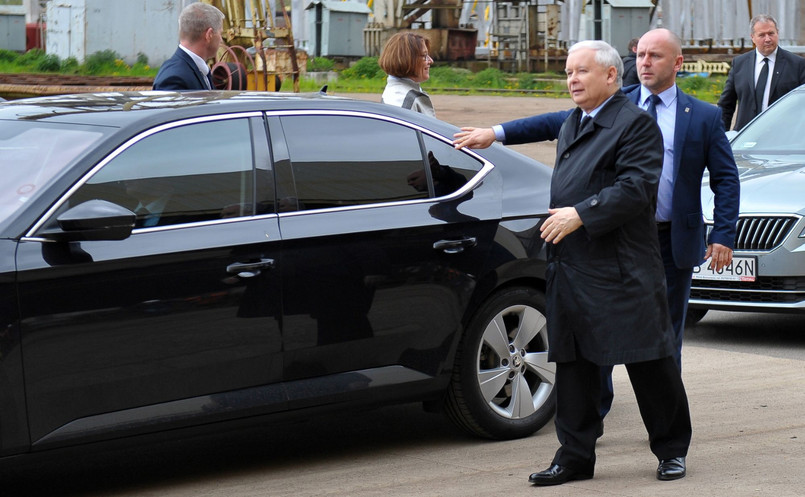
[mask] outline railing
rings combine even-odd
[[[693,73],[706,73],[727,74],[730,69],[730,64],[727,62],[708,62],[701,60],[697,60],[694,62],[686,62],[682,64],[682,71]]]

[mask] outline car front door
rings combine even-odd
[[[44,217],[40,232],[55,229],[54,219],[73,206],[98,198],[126,207],[138,215],[134,231],[127,239],[53,243],[33,233],[19,245],[18,268],[23,357],[31,439],[34,447],[127,434],[226,418],[239,412],[262,413],[285,408],[285,397],[280,385],[282,366],[278,303],[279,281],[273,269],[280,263],[278,218],[274,212],[273,180],[263,118],[259,114],[194,120],[167,125],[132,139],[98,166]]]

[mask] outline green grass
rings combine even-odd
[[[116,52],[109,50],[98,52],[88,56],[84,63],[80,63],[73,57],[62,60],[55,55],[47,54],[42,49],[33,49],[21,55],[8,50],[0,49],[0,73],[41,73],[114,76],[143,77],[154,77],[159,69],[150,67],[147,57],[143,54],[139,54],[136,62],[130,66],[124,62]]]
[[[429,80],[423,84],[423,89],[434,94],[446,92],[454,94],[517,94],[538,92],[540,96],[567,97],[565,79],[562,73],[521,73],[515,74],[503,72],[495,68],[487,68],[475,73],[467,69],[452,67],[446,64],[439,64],[431,67]],[[22,54],[0,48],[0,73],[42,73],[86,75],[155,77],[159,67],[151,67],[146,56],[140,53],[134,65],[126,64],[116,52],[107,50],[91,54],[82,64],[73,58],[62,60],[39,49],[34,49]],[[346,69],[338,71],[338,80],[328,83],[328,91],[338,93],[381,93],[385,86],[386,76],[377,63],[377,57],[363,57]],[[708,102],[716,103],[724,85],[726,76],[703,77],[694,76],[677,79],[678,86],[687,93]],[[315,57],[308,62],[308,71],[326,71],[335,69],[335,63],[327,58]],[[304,92],[318,92],[323,85],[310,78],[302,78],[299,89]],[[282,91],[293,91],[293,84],[291,78],[283,78]]]
[[[564,75],[560,73],[520,73],[516,74],[506,73],[494,68],[487,68],[476,73],[463,69],[440,64],[431,67],[429,80],[422,85],[424,90],[433,94],[443,93],[462,94],[494,94],[495,89],[501,90],[499,94],[514,94],[519,95],[518,90],[530,93],[537,91],[540,96],[568,97]],[[366,57],[361,59],[350,68],[340,71],[337,81],[328,83],[328,90],[332,92],[345,93],[372,93],[383,92],[386,76],[377,64],[377,57]],[[717,102],[727,76],[720,75],[705,78],[700,76],[682,77],[677,79],[678,86],[687,93],[705,101],[713,103]],[[300,85],[301,91],[318,91],[322,85],[312,80],[303,79]],[[291,86],[284,83],[283,90],[288,90]]]

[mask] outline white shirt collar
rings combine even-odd
[[[675,84],[670,87],[662,92],[658,94],[665,107],[667,107],[673,103],[677,95],[677,87]],[[641,84],[639,105],[644,108],[647,106],[647,101],[649,97],[652,93],[649,89],[642,85]]]
[[[588,113],[587,113],[582,110],[582,118],[586,116],[589,116],[590,118],[594,118],[597,114],[612,97],[614,94],[608,98],[597,107]]]
[[[201,71],[202,75],[206,76],[210,71],[210,69],[205,60],[201,58],[201,57],[180,44],[179,47],[192,58],[199,70]]]
[[[756,66],[757,66],[761,65],[764,58],[764,57],[769,59],[770,63],[772,64],[776,61],[776,57],[779,47],[777,47],[772,53],[767,56],[762,55],[756,47]]]

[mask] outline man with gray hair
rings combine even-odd
[[[210,68],[206,61],[216,55],[222,40],[224,14],[214,6],[204,3],[199,2],[190,4],[182,10],[179,19],[179,32],[180,44],[173,56],[163,63],[154,81],[153,90],[173,90],[177,91],[214,89]]]
[[[549,468],[530,475],[529,482],[538,486],[555,485],[594,477],[596,438],[602,422],[600,415],[602,365],[625,364],[650,440],[650,448],[659,461],[657,477],[663,481],[685,476],[685,460],[691,437],[691,422],[686,394],[674,356],[676,347],[666,297],[663,264],[655,220],[658,186],[663,166],[663,137],[656,121],[620,91],[623,69],[622,61],[616,50],[603,41],[578,42],[569,51],[566,63],[567,85],[576,107],[564,121],[558,135],[557,156],[552,177],[549,216],[539,228],[547,247],[547,324],[549,332],[549,360],[556,363],[555,387],[557,403],[555,426],[560,445]]]
[[[805,58],[799,56],[783,49],[778,46],[779,39],[777,22],[772,16],[763,14],[754,17],[750,22],[750,35],[756,49],[734,58],[731,69],[718,103],[723,115],[723,123],[726,130],[730,129],[737,104],[738,108],[734,129],[740,130],[757,115],[782,96],[805,82]]]

